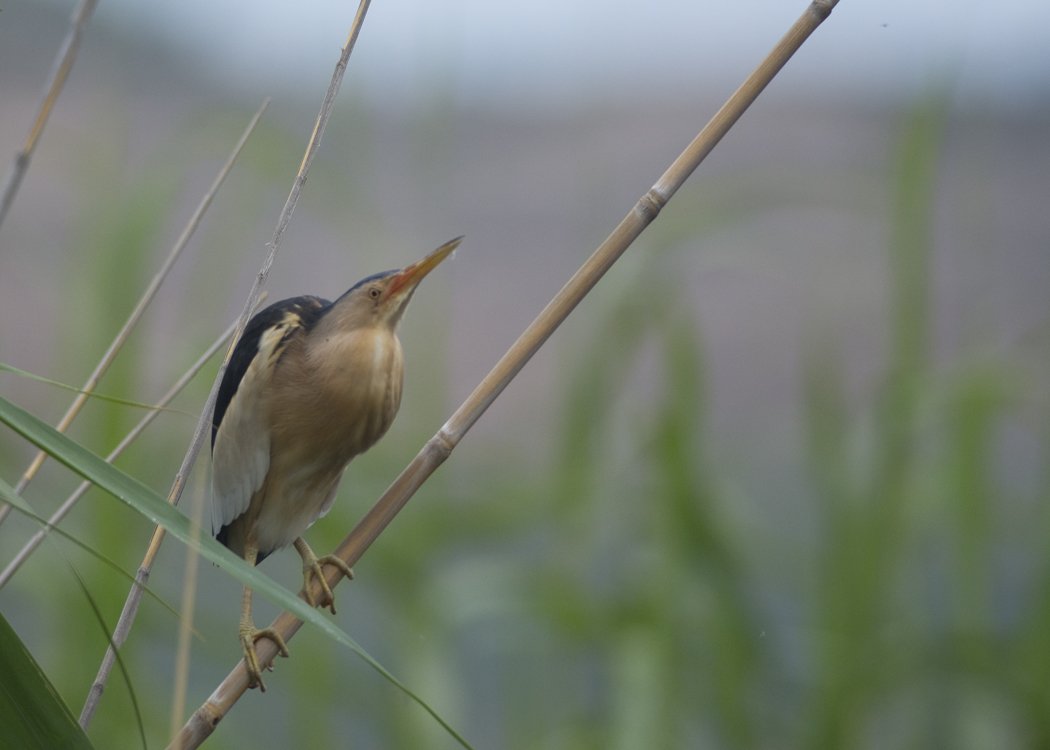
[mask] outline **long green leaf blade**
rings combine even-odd
[[[132,583],[136,583],[136,577],[108,557],[57,526],[53,526],[48,529],[49,534],[57,534],[91,555],[116,573]],[[48,520],[37,515],[21,496],[15,493],[12,487],[0,477],[0,502],[11,504],[19,512],[36,523],[43,529],[48,528]],[[169,612],[178,620],[182,620],[181,613],[147,586],[142,586],[144,592]],[[199,639],[204,640],[199,632],[191,628],[193,635]]]
[[[52,750],[59,748],[74,750],[92,750],[93,747],[68,708],[21,640],[4,617],[0,613],[0,750]]]
[[[200,554],[255,591],[303,621],[312,624],[333,639],[349,648],[373,668],[415,701],[429,713],[454,737],[467,748],[471,746],[429,706],[394,677],[347,634],[293,593],[235,555],[207,534],[203,534],[183,515],[152,489],[104,460],[22,408],[0,396],[0,420],[26,439],[77,473],[111,494],[186,544],[198,544]]]

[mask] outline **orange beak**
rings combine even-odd
[[[463,239],[462,235],[443,245],[428,255],[424,259],[401,270],[393,279],[388,289],[388,295],[402,294],[411,290],[458,247]]]

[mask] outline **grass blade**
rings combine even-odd
[[[160,412],[190,381],[233,334],[234,325],[231,325],[217,340],[161,398],[143,418],[107,457],[108,462],[115,461]],[[28,541],[0,575],[0,589],[5,585],[40,544],[48,532],[53,529],[72,509],[91,487],[91,482],[83,482],[50,518],[45,526]],[[0,495],[0,503],[5,499]],[[16,490],[11,491],[17,495]]]
[[[42,527],[41,538],[46,538],[51,532],[56,533],[66,539],[94,557],[112,570],[130,581],[135,582],[135,577],[110,558],[63,530],[51,525],[54,521],[48,521],[37,515],[20,496],[15,493],[12,487],[0,478],[0,500],[9,504],[17,511],[34,521]],[[180,619],[180,613],[149,588],[142,585],[143,590],[178,619]],[[193,631],[197,638],[201,637],[198,632]]]
[[[428,478],[447,459],[463,437],[524,366],[641,233],[648,227],[693,171],[749,107],[790,58],[829,15],[839,0],[813,0],[792,27],[675,161],[521,335],[465,401],[386,490],[383,495],[333,553],[351,566],[370,546]],[[222,699],[214,704],[206,703],[188,723],[170,747],[187,749],[199,746],[242,693],[243,666],[231,673],[212,695]],[[298,630],[296,623],[280,616],[273,625],[287,642]],[[260,643],[260,659],[265,659],[272,642]],[[327,578],[331,587],[342,575]]]
[[[65,432],[86,403],[89,396],[114,360],[154,297],[173,266],[187,245],[218,190],[231,170],[234,162],[269,103],[267,98],[251,121],[232,152],[193,214],[165,260],[124,325],[69,408],[57,427],[60,432]],[[34,459],[15,488],[16,493],[21,494],[32,480],[46,459],[48,453],[41,451]],[[0,525],[11,510],[6,506],[0,506]]]
[[[19,637],[0,613],[0,715],[3,719],[3,730],[0,734],[0,750],[52,750],[57,747],[70,750],[92,750],[92,745],[66,705]]]
[[[470,747],[433,709],[403,685],[348,635],[303,600],[234,554],[199,528],[152,489],[102,459],[43,421],[0,396],[0,420],[36,446],[170,533],[184,543],[199,546],[199,553],[241,582],[304,622],[311,623],[331,638],[350,649],[383,676],[424,708],[465,746]]]
[[[113,641],[112,634],[107,627],[100,608],[78,571],[61,550],[59,551],[91,607],[107,641],[112,645]],[[34,513],[21,497],[4,481],[0,479],[0,499],[9,504],[13,508],[25,514],[42,525],[46,525],[45,521]],[[119,665],[130,695],[143,747],[147,748],[144,724],[135,691],[126,665],[118,653]],[[59,532],[128,578],[133,578],[115,563],[70,535]],[[178,614],[151,591],[150,594],[178,617]],[[67,747],[63,744],[57,744],[53,747]],[[0,707],[0,716],[4,716],[3,709]]]

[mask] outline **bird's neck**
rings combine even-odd
[[[312,372],[309,377],[318,402],[333,412],[331,416],[346,424],[346,429],[360,434],[361,442],[370,445],[387,431],[399,408],[403,382],[403,356],[399,339],[390,329],[379,327],[331,333],[316,342],[309,353]]]

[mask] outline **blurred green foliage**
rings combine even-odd
[[[874,384],[858,397],[847,388],[843,333],[831,322],[810,332],[803,363],[801,452],[805,482],[784,535],[757,532],[733,514],[742,491],[713,457],[706,350],[676,248],[703,238],[778,199],[764,184],[747,200],[668,215],[652,226],[614,292],[594,302],[583,347],[561,366],[553,460],[539,469],[491,447],[492,465],[467,479],[442,469],[368,553],[366,575],[339,589],[340,625],[478,746],[520,749],[1050,747],[1050,555],[1045,547],[1047,481],[1026,491],[1003,478],[1001,430],[1034,396],[1022,362],[1005,357],[937,365],[932,354],[933,234],[947,107],[937,99],[918,104],[901,122],[888,189],[889,342]],[[263,695],[247,695],[208,742],[214,748],[452,747],[455,743],[420,709],[318,633],[303,631]],[[176,158],[164,154],[106,211],[90,210],[89,251],[74,275],[69,315],[90,316],[96,337],[65,348],[79,359],[101,350],[151,270],[141,248],[155,243],[180,174]],[[89,606],[58,562],[35,559],[0,596],[0,603],[70,706],[81,706],[104,649]],[[437,395],[448,381],[438,336],[420,342],[432,410],[350,467],[344,501],[310,533],[315,550],[332,547],[443,416]],[[144,606],[126,648],[152,746],[165,744],[176,624],[160,607]],[[235,628],[239,586],[205,570],[196,624],[207,640],[194,646],[189,706],[197,706],[237,659]],[[90,496],[69,521],[99,551],[134,569],[150,529],[107,497]],[[160,489],[169,481],[192,424],[157,435],[120,465]],[[131,747],[137,739],[126,696],[115,674],[89,736],[97,747]],[[97,403],[74,434],[100,453],[116,442],[132,419],[122,407]],[[274,126],[244,156],[253,180],[278,182],[290,172],[271,157],[296,139]],[[85,557],[82,572],[112,627],[128,590],[125,581]],[[366,234],[382,231],[361,185],[321,166],[312,180],[329,185],[318,196],[349,195]],[[146,355],[142,341],[125,351],[105,390],[136,398]],[[152,585],[177,602],[184,551],[167,545]],[[232,285],[237,264],[226,259],[220,272],[201,273],[207,315],[218,318],[218,290]],[[423,151],[433,139],[452,149],[447,122],[413,128]],[[258,186],[226,208],[238,217],[267,202]],[[295,587],[298,567],[277,554],[269,573]],[[1045,452],[1047,416],[1037,408],[1026,417]],[[187,358],[213,334],[193,332],[182,347]],[[447,168],[436,156],[427,179],[436,186]],[[15,533],[4,529],[2,561],[14,553]],[[182,402],[201,403],[205,378]],[[32,497],[46,512],[59,498]]]

